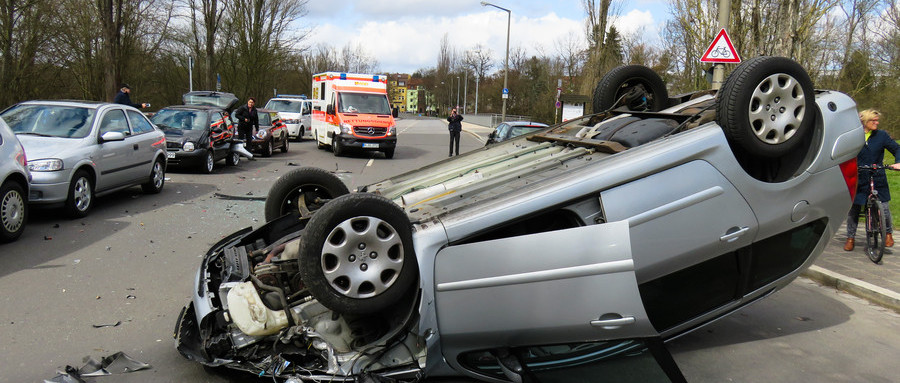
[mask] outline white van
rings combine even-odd
[[[276,110],[285,124],[286,124],[289,138],[298,139],[305,137],[313,137],[311,122],[311,101],[307,99],[305,95],[278,95],[268,101],[264,109]]]

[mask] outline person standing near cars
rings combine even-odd
[[[449,156],[454,156],[454,146],[457,157],[459,155],[459,151],[461,128],[461,122],[463,119],[462,115],[457,114],[457,109],[453,108],[450,115],[447,119],[448,123],[448,127],[450,134],[450,139]]]
[[[148,107],[151,105],[148,103],[133,103],[130,98],[130,88],[128,84],[122,84],[120,90],[116,95],[113,102],[117,104],[121,104],[131,106],[139,109]]]
[[[254,97],[250,97],[245,105],[243,105],[234,112],[234,116],[237,120],[238,124],[238,137],[246,142],[250,142],[254,133],[259,130],[259,126],[257,110],[254,105],[256,101]]]
[[[858,225],[859,215],[869,193],[870,174],[874,179],[874,186],[878,192],[878,196],[884,211],[886,235],[884,243],[886,247],[892,247],[894,243],[892,236],[892,216],[889,208],[890,194],[886,175],[884,170],[878,170],[873,173],[860,172],[857,185],[857,193],[847,217],[847,239],[844,247],[844,251],[852,251],[854,247],[856,229]],[[860,120],[864,128],[865,136],[865,144],[857,157],[857,164],[861,166],[875,164],[879,165],[883,163],[885,150],[891,152],[896,158],[900,151],[900,144],[893,140],[887,132],[878,129],[881,113],[873,109],[868,109],[859,113]],[[900,162],[888,166],[896,170],[900,170]]]

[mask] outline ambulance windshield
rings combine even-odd
[[[387,99],[387,97],[383,94],[351,93],[339,93],[339,112],[344,113],[380,114],[392,114]]]

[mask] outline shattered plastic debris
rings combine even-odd
[[[108,375],[128,373],[152,368],[151,365],[135,360],[122,352],[118,352],[114,354],[103,358],[100,362],[90,356],[86,356],[82,361],[86,364],[78,370],[71,366],[66,366],[64,371],[58,371],[58,375],[52,379],[43,381],[46,383],[84,383],[83,377],[108,376]]]
[[[264,201],[267,199],[264,197],[252,197],[252,192],[248,192],[246,196],[239,196],[223,194],[218,192],[213,195],[219,199],[230,200],[236,200],[259,201]]]
[[[91,325],[95,328],[113,327],[117,327],[118,326],[123,322],[119,321],[118,321],[113,324],[97,324]]]

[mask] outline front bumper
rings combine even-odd
[[[205,166],[206,157],[207,153],[207,149],[196,149],[192,151],[185,151],[178,149],[180,150],[169,150],[166,152],[167,156],[167,166],[184,167]]]
[[[247,149],[252,152],[262,152],[265,147],[269,142],[275,140],[270,136],[268,136],[264,139],[258,139],[254,137],[246,146]],[[274,146],[274,141],[273,144]]]
[[[65,202],[68,196],[69,182],[71,177],[72,169],[65,169],[58,171],[41,172],[35,171],[31,171],[32,179],[29,190],[29,197],[28,202],[32,204],[56,204]]]
[[[397,137],[393,136],[385,138],[374,138],[376,139],[362,138],[347,134],[342,134],[333,138],[339,141],[342,147],[349,148],[353,148],[357,149],[378,151],[394,149],[397,144]]]

